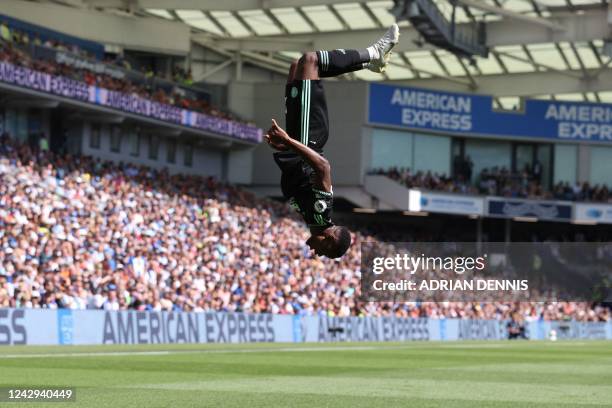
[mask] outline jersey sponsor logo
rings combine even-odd
[[[327,208],[327,203],[323,200],[316,200],[314,204],[314,208],[316,212],[320,213],[324,212]]]

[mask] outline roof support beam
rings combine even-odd
[[[468,79],[457,77],[441,75],[437,73],[422,69],[418,69],[414,67],[409,67],[405,65],[391,61],[390,60],[389,65],[401,67],[410,69],[414,72],[417,72],[423,74],[434,77],[438,84],[442,82],[440,80],[451,83],[457,84],[462,87],[470,87],[471,83]]]
[[[269,52],[292,51],[303,52],[315,49],[315,43],[305,38],[294,39],[294,36],[271,36],[232,38],[220,38],[212,36],[208,34],[195,34],[191,36],[194,42],[207,45],[214,48],[232,51],[240,50]]]
[[[230,34],[224,26],[214,17],[210,11],[204,11],[205,16],[207,17],[224,36],[230,36]]]
[[[576,48],[574,43],[573,42],[569,44],[579,64],[580,68],[583,73],[584,77],[588,76],[588,72],[586,67],[582,59],[582,58]]]
[[[249,32],[251,36],[256,36],[257,34],[256,33],[249,23],[243,18],[239,12],[232,12],[233,17]]]
[[[520,21],[543,26],[553,30],[564,30],[564,27],[556,23],[543,18],[527,16],[504,8],[493,6],[482,1],[472,0],[458,0],[459,2],[469,7],[489,12]]]
[[[446,76],[452,76],[446,66],[436,52],[436,50],[431,50],[433,51],[430,51],[431,56],[433,57],[436,62],[440,67]]]
[[[571,65],[565,53],[559,44],[560,43],[555,43],[555,47],[558,53],[559,53],[563,60],[565,65],[568,69],[572,69]]]
[[[328,5],[327,8],[334,16],[340,23],[342,25],[343,29],[348,31],[350,30],[350,26],[348,24],[339,12],[335,9],[333,5]]]
[[[225,61],[219,64],[211,69],[204,72],[203,75],[198,78],[196,78],[196,82],[198,82],[202,81],[220,71],[224,69],[230,65],[235,62],[236,58],[230,58]]]
[[[412,73],[416,78],[420,78],[421,77],[420,73],[416,70],[415,70],[413,65],[409,59],[408,59],[404,53],[398,53],[398,54],[406,66]]]
[[[460,64],[466,75],[470,81],[471,85],[471,89],[473,90],[478,88],[478,84],[469,70],[462,58],[461,58],[457,56],[457,60],[459,64]]]
[[[364,11],[375,24],[378,27],[383,27],[383,25],[374,12],[364,3],[360,3],[361,7]]]
[[[319,30],[317,26],[313,20],[307,15],[301,7],[297,7],[295,8],[297,12],[310,26],[314,32],[319,32]]]
[[[610,28],[607,18],[607,10],[603,9],[585,11],[583,14],[569,14],[548,19],[565,27],[565,31],[555,31],[543,26],[517,20],[504,20],[489,22],[487,26],[487,45],[491,47],[499,46],[572,41],[585,42],[607,38],[610,32]],[[232,50],[240,49],[254,51],[291,51],[302,52],[314,49],[329,49],[355,47],[370,44],[382,34],[381,29],[358,30],[329,32],[319,32],[303,34],[264,36],[246,39],[208,39],[215,42],[215,46]],[[426,44],[421,48],[414,42],[419,39],[419,34],[411,27],[403,27],[401,41],[395,48],[394,52],[403,52],[434,48]],[[194,34],[195,39],[202,40],[199,34]],[[269,40],[278,41],[274,44]]]
[[[314,5],[311,0],[226,0],[222,1],[216,0],[134,0],[141,9],[190,9],[220,11],[234,11],[277,8],[286,7],[297,7]],[[106,7],[121,8],[125,7],[126,0],[83,0],[83,2],[95,7]],[[345,3],[354,3],[356,0],[317,0],[315,5],[329,5]]]
[[[274,13],[273,13],[268,9],[264,9],[264,12],[267,16],[283,34],[289,34],[288,30],[286,28],[282,23],[276,16]]]
[[[244,62],[247,62],[256,66],[281,74],[287,74],[290,64],[280,61],[258,54],[246,51],[231,52],[214,47],[210,43],[200,42],[200,45],[211,50],[212,51],[233,61],[240,59]],[[240,53],[240,57],[236,56]]]
[[[502,55],[507,58],[513,59],[518,61],[526,63],[531,64],[537,69],[543,69],[547,71],[551,71],[560,73],[560,74],[576,78],[582,77],[574,71],[568,71],[557,68],[549,65],[538,63],[533,60],[528,58],[526,59],[509,53],[501,52],[497,51],[498,54]]]

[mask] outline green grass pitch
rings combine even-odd
[[[275,344],[210,345],[51,347],[0,347],[0,387],[75,387],[77,402],[49,403],[0,403],[1,406],[20,407],[161,407],[334,407],[513,407],[612,407],[612,342],[505,342],[389,343]]]

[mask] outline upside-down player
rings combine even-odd
[[[306,242],[316,254],[334,258],[341,257],[351,245],[351,236],[347,228],[334,225],[331,219],[332,201],[333,196],[330,164],[322,154],[329,132],[327,107],[321,78],[336,76],[362,69],[369,69],[374,72],[383,73],[387,64],[391,49],[397,44],[399,37],[398,25],[393,24],[381,38],[371,46],[362,50],[342,49],[306,53],[291,65],[285,93],[286,115],[286,131],[281,128],[274,119],[266,135],[267,142],[279,152],[274,153],[274,159],[282,171],[281,186],[283,194],[289,201],[290,205],[300,213],[310,229],[311,236]]]

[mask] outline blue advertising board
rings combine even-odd
[[[540,220],[561,221],[570,221],[572,218],[572,204],[568,203],[537,201],[518,199],[510,199],[491,197],[487,197],[487,215],[495,217],[509,218],[520,217],[533,217]]]
[[[81,310],[22,309],[0,308],[0,349],[5,345],[68,345],[126,344],[228,343],[295,342],[314,343],[344,341],[445,341],[468,340],[500,340],[508,338],[507,322],[503,320],[465,319],[402,318],[393,316],[375,317],[308,315],[300,316],[240,313],[208,312],[127,311]],[[560,339],[612,339],[612,322],[544,321],[528,321],[526,333],[528,339],[536,340],[549,338],[551,330],[555,330]],[[331,333],[330,328],[342,329]]]
[[[492,96],[434,91],[430,90],[373,83],[369,88],[369,105],[368,120],[370,124],[396,127],[440,133],[494,137],[531,138],[554,141],[595,142],[612,143],[612,104],[579,103],[539,100],[526,100],[523,111],[494,111]]]

